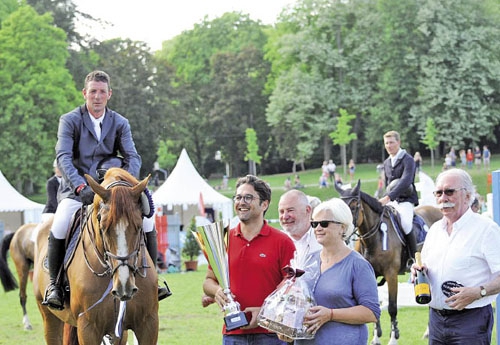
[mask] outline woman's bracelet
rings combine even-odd
[[[330,321],[333,321],[334,318],[333,313],[333,309],[330,309]]]

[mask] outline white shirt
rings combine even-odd
[[[393,156],[390,156],[391,162],[391,166],[394,167],[396,161],[404,155],[405,152],[406,154],[406,150],[400,148],[397,153]]]
[[[93,115],[88,114],[94,126],[94,129],[97,136],[98,140],[100,140],[101,134],[101,125],[104,118],[105,114],[97,119],[92,116]]]
[[[445,302],[446,297],[440,288],[444,281],[456,281],[467,287],[473,287],[482,285],[491,280],[500,270],[500,227],[492,220],[475,213],[469,208],[463,216],[453,224],[453,229],[450,236],[446,230],[446,222],[444,218],[431,226],[426,237],[422,252],[422,262],[428,269],[428,275],[431,287],[431,295],[432,299],[428,306],[437,309],[451,309]],[[496,295],[490,295],[479,299],[468,305],[466,309],[486,306],[495,300]]]
[[[295,240],[294,238],[290,236],[295,245],[297,254],[297,258],[300,260],[305,260],[309,254],[322,249],[322,246],[318,243],[314,234],[314,229],[310,228],[299,240]]]

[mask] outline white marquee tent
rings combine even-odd
[[[221,212],[222,216],[222,220],[228,220],[232,218],[233,212],[233,204],[231,199],[219,193],[212,187],[200,176],[189,157],[186,150],[183,149],[177,162],[175,167],[167,179],[153,194],[153,199],[156,206],[167,206],[167,210],[179,213],[182,223],[187,227],[192,217],[199,215],[198,208],[201,198],[205,207],[210,207],[214,208],[216,219]]]
[[[44,205],[35,202],[25,197],[16,190],[7,180],[0,170],[0,219],[4,224],[6,230],[15,231],[20,226],[26,223],[33,222],[39,222]]]

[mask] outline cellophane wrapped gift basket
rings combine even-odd
[[[258,322],[259,326],[292,339],[313,339],[314,335],[306,332],[306,328],[303,323],[303,320],[310,307],[316,305],[313,295],[309,287],[308,279],[313,279],[312,274],[304,274],[306,271],[315,272],[312,262],[307,268],[306,258],[298,258],[296,253],[295,258],[291,260],[290,265],[283,268],[285,270],[287,277],[265,300],[258,317]]]

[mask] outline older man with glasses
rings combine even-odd
[[[433,224],[428,233],[422,251],[422,266],[412,265],[412,277],[415,278],[415,270],[426,270],[430,281],[432,299],[430,303],[429,328],[429,344],[490,344],[493,324],[493,312],[491,304],[500,290],[500,228],[495,222],[472,211],[470,207],[474,199],[474,188],[470,175],[463,169],[452,169],[442,172],[436,179],[435,197],[443,215],[443,219]]]

